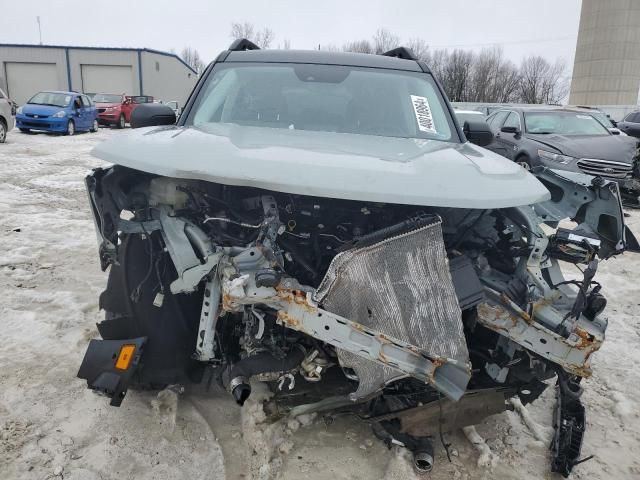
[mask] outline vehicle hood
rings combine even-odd
[[[22,106],[22,114],[30,114],[35,115],[50,116],[62,110],[67,110],[69,107],[50,106],[46,105],[30,104],[27,103]]]
[[[98,102],[94,105],[98,108],[102,108],[117,107],[121,106],[121,103],[108,103]]]
[[[531,204],[546,200],[550,197],[548,190],[532,175],[513,162],[469,143],[461,144],[439,141],[350,134],[214,124],[204,127],[152,127],[134,130],[98,145],[92,152],[97,158],[134,169],[169,177],[196,179],[228,185],[248,186],[288,193],[333,198],[402,204],[470,208],[501,208]]]
[[[638,144],[637,140],[630,137],[624,137],[612,135],[594,136],[574,136],[527,134],[527,138],[541,144],[541,148],[551,147],[552,151],[556,150],[563,154],[578,158],[588,158],[617,161],[623,162],[632,163],[637,152]]]

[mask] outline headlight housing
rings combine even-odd
[[[66,116],[66,112],[63,110],[61,110],[52,115],[53,118],[64,118]]]
[[[16,113],[17,114],[22,114],[23,110],[23,107],[21,106],[17,108]]]
[[[567,165],[571,162],[577,160],[573,157],[555,153],[548,151],[539,149],[537,152],[539,157],[542,159],[551,161]]]

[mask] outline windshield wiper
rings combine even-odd
[[[548,131],[545,131],[541,132],[530,132],[530,133],[538,135],[545,135],[554,134],[555,132]]]

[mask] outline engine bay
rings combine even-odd
[[[576,414],[581,379],[590,375],[589,358],[604,342],[606,300],[595,278],[599,261],[623,252],[634,241],[625,229],[616,183],[570,178],[545,169],[536,174],[553,196],[548,203],[499,209],[450,208],[379,203],[317,197],[158,176],[118,166],[95,170],[86,181],[96,224],[102,268],[111,268],[109,284],[100,302],[109,315],[98,327],[105,341],[126,341],[124,322],[134,316],[144,326],[165,315],[171,330],[179,316],[182,359],[174,366],[169,355],[160,368],[152,355],[165,355],[166,334],[150,328],[138,331],[145,344],[133,379],[106,378],[84,361],[79,374],[92,388],[105,392],[119,406],[129,382],[144,384],[184,382],[185,367],[189,378],[219,382],[241,406],[251,394],[251,381],[268,382],[275,394],[280,415],[347,409],[374,423],[374,432],[386,442],[399,442],[423,456],[432,446],[423,440],[434,435],[444,422],[424,426],[445,408],[455,413],[445,428],[466,426],[507,408],[506,400],[517,395],[524,404],[534,401],[554,377],[561,401],[560,422]],[[556,429],[557,471],[567,472],[579,461],[581,440],[567,445],[566,439],[583,431],[585,417],[573,418],[574,428]],[[577,265],[575,278],[565,279],[560,266]],[[561,222],[569,217],[576,224],[571,228]]]

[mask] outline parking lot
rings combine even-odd
[[[202,389],[181,394],[131,391],[118,412],[87,388],[84,381],[74,378],[88,339],[97,337],[96,323],[102,318],[96,300],[107,282],[99,267],[94,230],[82,178],[101,162],[88,155],[94,144],[128,132],[101,127],[100,131],[67,137],[9,132],[6,144],[0,146],[0,315],[3,341],[0,346],[0,464],[1,478],[89,480],[134,479],[315,478],[413,478],[412,468],[404,451],[388,450],[371,433],[368,426],[351,417],[322,418],[314,417],[292,422],[270,424],[256,404],[259,394],[241,411],[226,394]],[[640,255],[629,254],[603,262],[597,276],[608,299],[609,327],[603,348],[593,356],[593,376],[587,380],[583,400],[587,409],[588,427],[582,455],[595,457],[574,469],[574,478],[638,478],[640,474],[637,446],[640,441],[640,300],[638,290]],[[489,418],[473,430],[448,436],[452,455],[450,464],[439,441],[435,442],[437,467],[429,478],[475,478],[524,479],[553,478],[547,466],[554,392],[549,388],[539,400],[525,408],[515,403],[514,410]],[[627,222],[636,235],[640,235],[640,211],[629,211]]]

